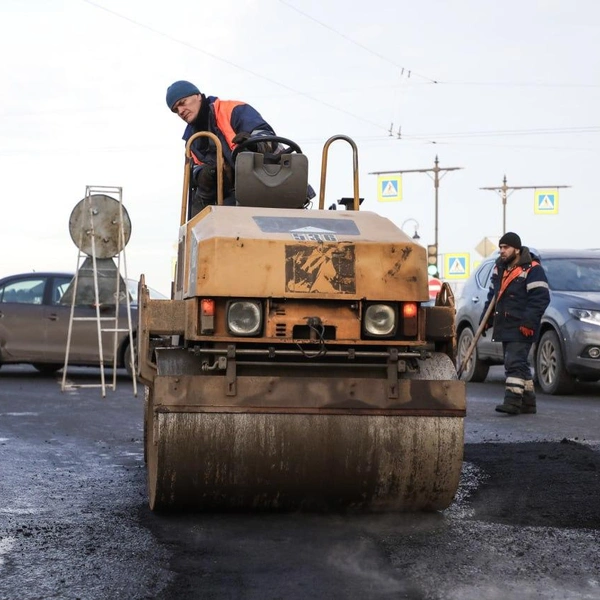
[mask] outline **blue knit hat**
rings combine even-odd
[[[168,87],[166,95],[166,102],[170,110],[172,110],[175,103],[183,98],[201,93],[199,90],[194,84],[184,80],[180,80],[175,82]]]

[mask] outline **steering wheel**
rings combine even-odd
[[[244,141],[236,145],[236,146],[232,153],[232,160],[235,161],[239,152],[246,150],[250,145],[262,142],[273,142],[287,146],[284,150],[275,154],[271,153],[267,153],[264,155],[274,159],[285,154],[290,154],[294,152],[302,155],[302,151],[298,144],[286,138],[274,135],[267,135],[265,136],[257,136],[251,137]]]

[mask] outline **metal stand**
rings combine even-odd
[[[126,285],[127,273],[125,250],[131,231],[131,223],[122,203],[122,187],[86,186],[85,198],[72,211],[69,225],[72,238],[78,248],[77,266],[74,279],[68,292],[72,293],[69,325],[61,389],[84,387],[102,387],[102,397],[106,397],[106,389],[108,385],[115,391],[117,378],[118,333],[129,332],[129,356],[132,378],[134,395],[137,396],[135,349],[133,336],[130,295]],[[95,321],[97,330],[99,365],[101,382],[97,384],[66,384],[73,328],[78,321]],[[112,334],[113,356],[112,367],[113,371],[112,384],[106,384],[103,334]],[[75,317],[76,304],[94,305],[95,317]],[[127,327],[120,327],[119,319],[120,307],[125,300]],[[93,296],[90,289],[90,278],[93,285]],[[115,198],[104,194],[112,194]]]

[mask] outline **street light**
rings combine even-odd
[[[420,236],[418,233],[419,223],[413,218],[409,218],[404,221],[401,226],[401,229],[404,230],[404,227],[407,223],[412,222],[414,223],[414,233],[412,237],[412,239],[416,240],[420,240]]]

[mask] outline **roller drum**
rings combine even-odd
[[[148,433],[152,436],[148,458],[150,503],[153,510],[177,506],[204,509],[219,508],[297,509],[322,510],[345,508],[376,512],[395,511],[441,510],[450,504],[458,486],[463,454],[463,418],[444,417],[291,414],[181,413],[157,412]]]

